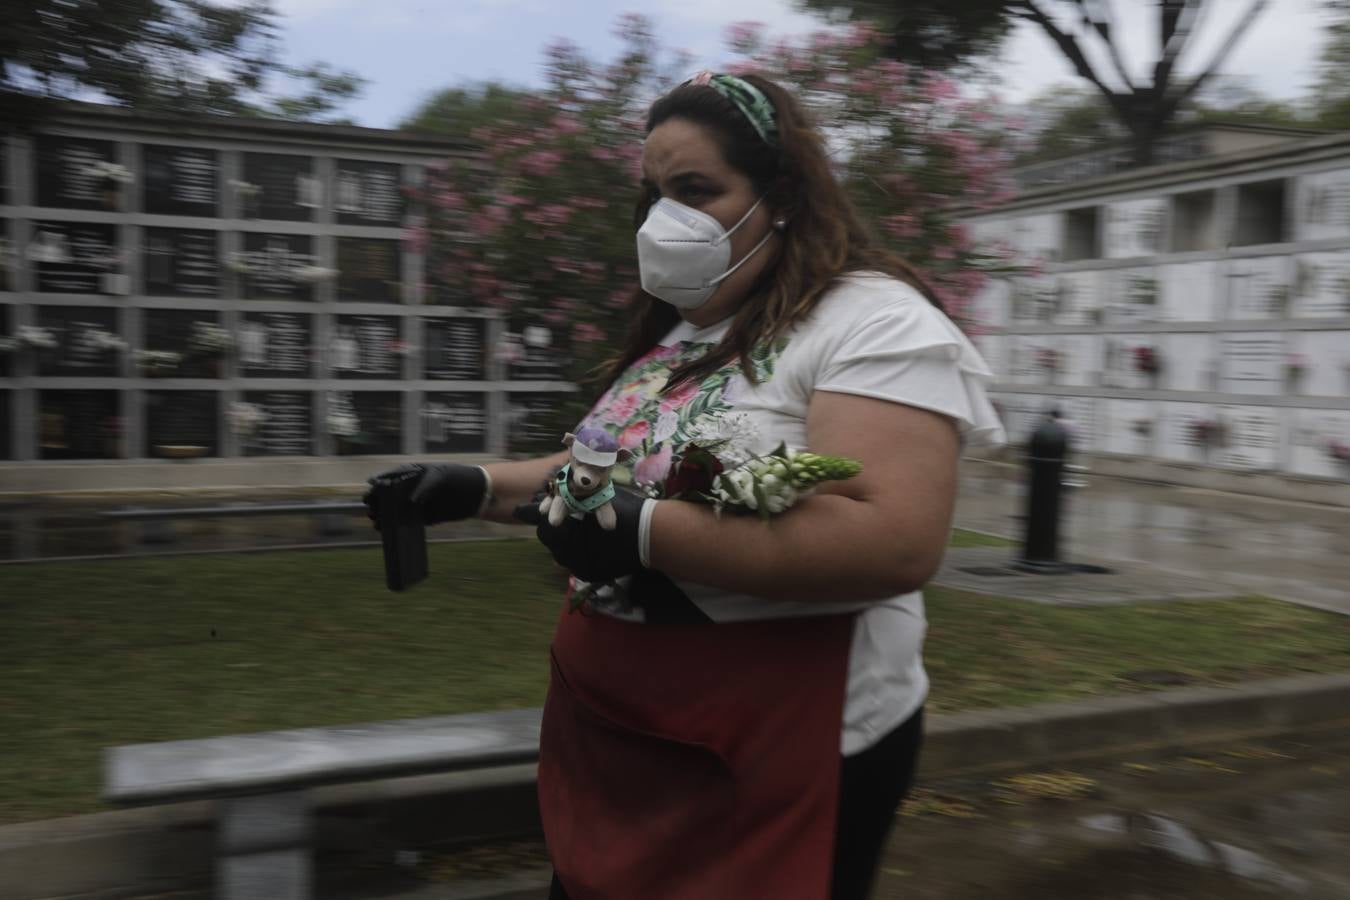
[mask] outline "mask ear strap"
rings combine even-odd
[[[719,244],[723,241],[729,239],[749,218],[761,204],[764,199],[762,195],[733,226],[717,238],[713,243],[715,245]]]
[[[724,280],[736,271],[747,261],[764,246],[773,235],[775,231],[769,230],[759,242],[736,263],[723,273],[707,282],[708,286],[718,284]]]

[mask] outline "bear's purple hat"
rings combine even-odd
[[[595,466],[608,467],[614,466],[617,462],[619,447],[616,439],[603,429],[592,427],[585,427],[576,432],[571,448],[572,457],[582,463]]]

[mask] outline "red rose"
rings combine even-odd
[[[671,468],[664,485],[663,496],[667,498],[674,498],[685,495],[706,494],[711,492],[715,479],[723,470],[723,465],[711,452],[692,444],[684,448],[677,463]]]

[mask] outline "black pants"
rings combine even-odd
[[[867,900],[875,878],[881,853],[903,799],[911,786],[922,740],[922,715],[920,711],[869,748],[842,760],[840,792],[832,880],[831,900]],[[568,896],[555,875],[548,900],[568,900]],[[710,900],[749,900],[745,898],[706,898]]]

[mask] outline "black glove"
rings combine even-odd
[[[641,511],[648,498],[620,489],[611,502],[616,513],[617,523],[613,530],[602,529],[593,513],[576,520],[569,515],[558,527],[551,526],[538,509],[538,502],[518,506],[512,513],[517,520],[536,526],[537,537],[549,550],[555,560],[581,580],[594,583],[609,583],[620,577],[633,574],[644,568],[640,560],[639,529]]]
[[[378,525],[378,509],[381,493],[374,485],[382,479],[406,476],[412,472],[420,473],[410,498],[420,509],[422,521],[427,525],[470,518],[478,515],[489,488],[488,476],[480,467],[457,464],[415,464],[406,464],[376,475],[367,480],[372,486],[362,497],[369,518]]]

